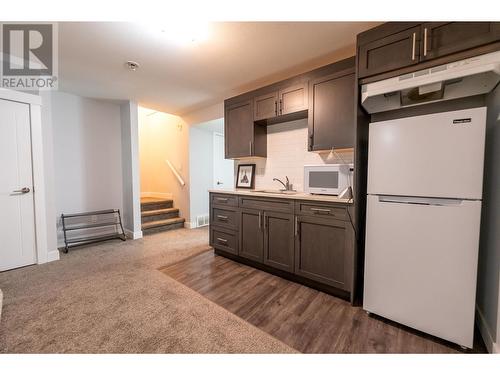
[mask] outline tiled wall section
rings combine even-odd
[[[303,191],[303,187],[304,171],[303,166],[309,164],[319,164],[342,163],[334,154],[332,160],[327,159],[328,153],[307,152],[308,138],[307,119],[303,119],[285,123],[268,126],[267,143],[267,158],[247,158],[243,160],[238,160],[235,164],[235,175],[236,173],[238,164],[256,163],[256,170],[255,189],[278,189],[282,186],[277,182],[272,181],[274,177],[284,180],[287,175],[295,190]],[[338,152],[347,163],[353,163],[353,151],[345,151],[343,152]]]

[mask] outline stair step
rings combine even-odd
[[[142,224],[142,228],[143,234],[149,234],[174,229],[183,228],[185,220],[184,218],[170,218],[172,219],[159,220],[148,222]]]
[[[172,208],[173,206],[173,201],[172,199],[150,198],[142,198],[141,201],[141,211],[149,211],[161,209]]]
[[[161,209],[146,211],[141,212],[141,219],[142,223],[168,219],[174,218],[178,218],[179,216],[179,209],[175,208],[164,208],[166,209]]]

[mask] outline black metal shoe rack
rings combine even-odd
[[[105,210],[88,212],[71,214],[62,214],[61,216],[65,245],[63,251],[67,253],[69,248],[89,244],[116,239],[126,240],[126,236],[124,232],[120,212],[118,209]],[[95,234],[96,231],[103,233]]]

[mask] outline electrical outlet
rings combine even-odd
[[[91,222],[93,223],[97,223],[97,215],[92,215],[91,218]]]

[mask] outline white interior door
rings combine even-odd
[[[230,159],[225,159],[224,154],[224,135],[218,133],[214,133],[214,144],[213,151],[214,149],[213,162],[213,187],[217,189],[229,189],[234,188],[234,161]]]
[[[31,137],[29,105],[0,99],[0,271],[36,263],[36,258],[32,168]]]

